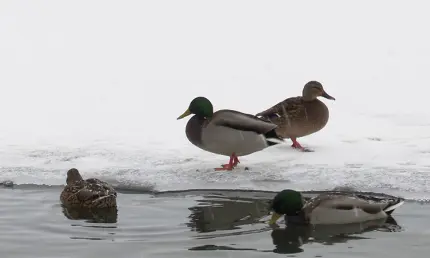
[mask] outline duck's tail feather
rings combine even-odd
[[[269,146],[274,146],[272,145],[280,144],[284,143],[284,142],[283,138],[279,137],[276,132],[274,128],[273,130],[272,130],[268,132],[264,135],[266,137],[266,141]]]
[[[395,200],[392,201],[394,202],[390,202],[384,209],[385,212],[390,215],[394,210],[404,204],[404,199],[402,198],[398,198]]]

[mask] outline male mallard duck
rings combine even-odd
[[[394,211],[397,207],[401,206],[405,201],[401,198],[374,199],[353,193],[341,192],[336,193],[322,194],[313,198],[306,202],[301,193],[288,189],[282,191],[275,196],[270,207],[274,211],[268,224],[275,224],[278,219],[284,214],[286,222],[290,216],[291,219],[298,219],[306,224],[342,224],[357,223],[385,218]]]
[[[177,118],[178,120],[192,114],[195,114],[188,122],[186,126],[186,135],[189,141],[196,146],[204,150],[214,153],[229,156],[230,160],[228,164],[222,165],[222,168],[216,168],[216,170],[232,170],[239,162],[238,157],[247,155],[261,150],[267,147],[278,143],[282,139],[278,137],[275,131],[276,125],[272,123],[264,121],[256,116],[226,109],[213,112],[213,107],[211,102],[205,97],[196,97],[191,102],[188,108],[182,115]],[[274,142],[270,141],[271,138],[277,139]]]
[[[77,169],[73,168],[67,172],[66,185],[61,194],[60,199],[63,205],[68,206],[74,207],[95,208],[105,208],[116,207],[116,200],[117,194],[115,190],[108,184],[98,179],[92,178],[84,180]]]
[[[321,83],[316,81],[309,81],[303,88],[302,96],[288,98],[266,110],[261,112],[256,115],[270,121],[279,126],[276,129],[276,133],[283,138],[290,138],[293,143],[292,147],[300,149],[304,151],[310,151],[309,149],[305,149],[297,142],[297,138],[305,136],[316,132],[322,129],[327,124],[329,117],[329,111],[326,105],[321,101],[316,98],[320,96],[328,99],[335,100],[335,98],[326,93]]]

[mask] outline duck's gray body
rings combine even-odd
[[[351,194],[323,194],[308,200],[303,208],[303,212],[306,221],[311,224],[341,224],[358,223],[367,221],[384,219],[398,207],[402,205],[405,201],[401,198],[377,200]]]
[[[237,156],[245,156],[264,149],[272,144],[266,140],[267,134],[271,132],[275,134],[274,129],[278,126],[272,123],[267,122],[255,116],[232,110],[219,110],[209,119],[201,118],[195,115],[189,120],[186,126],[186,135],[189,141],[194,145],[209,152],[222,155],[229,156],[233,153]]]

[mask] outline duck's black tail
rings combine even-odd
[[[269,146],[271,146],[285,142],[282,140],[284,139],[277,135],[275,129],[274,129],[263,135],[266,137],[266,141]]]

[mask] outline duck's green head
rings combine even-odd
[[[299,214],[303,207],[305,202],[302,196],[299,192],[293,190],[287,189],[278,193],[273,199],[270,207],[273,212],[269,224],[275,224],[278,219],[283,215],[291,216],[295,216]]]
[[[208,118],[212,116],[213,114],[213,108],[212,104],[207,98],[203,97],[195,97],[191,102],[188,108],[182,115],[177,118],[177,120],[181,119],[189,115],[194,114],[202,118]]]

